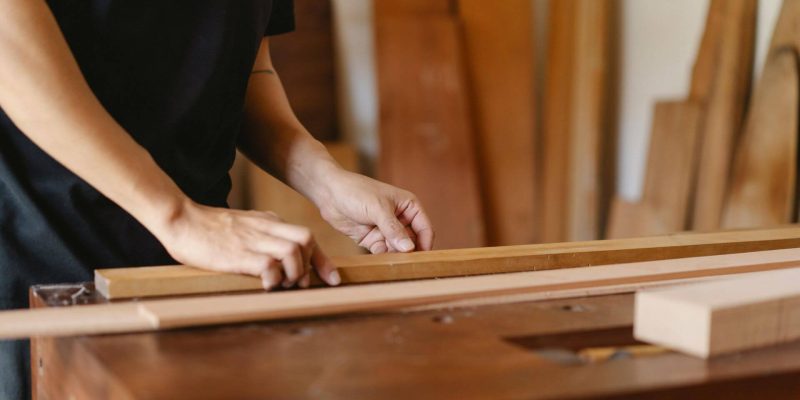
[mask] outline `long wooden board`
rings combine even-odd
[[[731,186],[724,215],[723,226],[727,228],[765,228],[792,222],[795,212],[796,198],[798,128],[798,111],[800,107],[798,100],[798,54],[793,48],[784,48],[768,58],[749,110],[744,134],[739,144],[733,170]]]
[[[634,334],[637,339],[665,346],[703,358],[791,341],[800,338],[800,268],[750,274],[745,278],[703,283],[674,288],[638,292],[636,296]]]
[[[531,0],[504,0],[487,7],[485,0],[459,0],[458,7],[465,35],[468,65],[477,132],[479,163],[481,172],[488,245],[528,244],[537,242],[536,197],[537,174],[535,135],[535,73],[533,9]]]
[[[706,231],[718,229],[721,223],[724,201],[731,164],[734,145],[741,130],[752,71],[756,8],[756,0],[725,0],[725,16],[722,22],[722,37],[719,50],[719,55],[713,83],[706,105],[706,114],[702,126],[700,155],[693,215],[693,228]]]
[[[380,112],[380,155],[378,175],[381,179],[415,193],[425,207],[437,231],[436,248],[463,248],[485,245],[485,235],[472,124],[470,115],[462,36],[456,17],[424,14],[411,17],[379,17],[376,26],[376,42]]]
[[[543,293],[567,290],[584,289],[583,295],[592,295],[593,289],[638,283],[646,287],[645,283],[800,267],[800,249],[784,249],[770,251],[589,267],[417,281],[269,293],[171,299],[32,310],[17,310],[0,313],[0,338],[108,333],[126,331],[142,331],[252,321],[259,321],[376,311],[490,296],[500,296],[539,292]]]
[[[656,237],[643,237],[630,239],[531,245],[423,252],[419,253],[337,257],[332,260],[338,267],[344,283],[363,283],[529,271],[692,257],[796,247],[800,247],[800,228],[789,227],[780,229],[735,231],[712,233],[690,233]],[[95,282],[98,290],[109,299],[221,292],[261,289],[261,282],[257,278],[206,271],[187,267],[167,266],[97,270]]]

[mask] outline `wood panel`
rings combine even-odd
[[[470,117],[464,62],[463,42],[458,22],[451,16],[422,15],[410,17],[379,17],[376,26],[378,78],[380,110],[380,144],[379,176],[382,180],[414,192],[424,205],[437,231],[436,247],[445,249],[482,246],[486,243],[472,125]]]
[[[436,251],[407,254],[387,254],[363,256],[337,257],[333,258],[345,283],[362,283],[514,272],[553,269],[711,255],[796,247],[800,247],[800,227],[778,229],[678,235],[589,242],[582,242]],[[96,288],[108,298],[142,297],[261,289],[261,282],[257,278],[219,273],[184,267],[166,267],[128,268],[96,271]]]
[[[295,31],[287,34],[270,37],[270,51],[273,62],[295,113],[304,126],[318,139],[331,141],[338,139],[339,135],[336,94],[335,55],[333,36],[331,0],[294,0],[294,9],[296,25]]]
[[[693,66],[689,92],[689,100],[696,102],[700,102],[704,107],[711,94],[711,93],[719,59],[720,44],[722,41],[722,28],[725,18],[725,5],[728,0],[710,0],[704,30],[699,49]]]
[[[375,15],[379,18],[386,17],[416,15],[424,14],[431,15],[451,15],[455,14],[457,0],[373,0],[373,7]]]
[[[364,252],[352,239],[334,229],[321,216],[317,207],[307,199],[289,187],[260,169],[252,163],[248,163],[247,169],[249,209],[265,211],[273,211],[287,222],[308,227],[312,232],[319,247],[329,256],[339,256],[360,254]],[[351,145],[340,143],[326,143],[326,147],[336,161],[345,169],[349,171],[358,172],[358,158],[355,150]]]
[[[484,0],[459,0],[458,7],[465,33],[469,72],[478,138],[478,150],[488,241],[489,245],[510,245],[534,243],[538,241],[535,197],[538,172],[535,139],[535,71],[533,13],[531,0],[505,0],[488,6]]]
[[[269,293],[213,296],[91,305],[57,309],[15,310],[0,313],[0,338],[14,338],[34,336],[51,336],[165,329],[195,326],[376,311],[442,302],[493,296],[584,289],[583,295],[592,295],[592,289],[636,283],[649,283],[671,280],[800,267],[800,249],[783,249],[770,251],[590,267],[429,280]]]
[[[795,213],[796,197],[798,131],[798,112],[800,108],[798,101],[798,75],[796,50],[789,48],[784,48],[768,58],[749,110],[744,134],[739,144],[732,175],[731,191],[728,196],[723,225],[730,228],[767,227],[791,223]]]
[[[637,339],[662,345],[703,358],[791,341],[800,338],[800,267],[786,270],[763,272],[736,279],[690,285],[681,287],[639,292],[636,296],[634,332]]]
[[[721,29],[722,33],[718,59],[713,82],[706,104],[706,111],[701,136],[701,146],[696,191],[693,214],[693,228],[700,230],[711,230],[719,228],[721,221],[724,201],[731,164],[734,145],[741,129],[752,71],[756,8],[756,0],[725,0],[724,5],[725,14]]]

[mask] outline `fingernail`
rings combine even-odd
[[[282,287],[285,288],[289,288],[294,285],[293,284],[293,283],[287,280],[286,280],[282,282]]]
[[[411,251],[414,250],[414,244],[410,239],[407,238],[401,239],[398,244],[398,250],[405,252]]]
[[[330,273],[329,278],[329,283],[332,285],[339,285],[341,282],[341,277],[338,271],[336,270],[335,270]]]

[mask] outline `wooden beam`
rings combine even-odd
[[[664,236],[613,240],[434,251],[404,254],[392,254],[334,257],[333,262],[338,266],[344,283],[367,283],[404,280],[555,269],[702,256],[786,248],[800,246],[800,227],[788,227],[779,229],[734,231],[713,233],[689,233]],[[261,288],[260,280],[253,277],[225,274],[178,266],[96,270],[95,282],[98,290],[110,299],[253,290]]]
[[[800,267],[800,249],[785,249],[770,251],[590,267],[405,282],[265,293],[155,300],[49,309],[21,310],[0,312],[0,338],[92,334],[126,331],[152,330],[253,321],[260,321],[388,310],[448,301],[466,300],[480,297],[552,292],[581,289],[582,295],[592,295],[594,291],[607,287],[638,283],[642,285],[664,281]]]
[[[791,341],[800,338],[800,267],[785,270],[764,272],[740,278],[637,293],[635,303],[635,315],[634,334],[637,339],[665,346],[703,358]]]

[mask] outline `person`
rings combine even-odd
[[[238,148],[254,162],[310,199],[329,223],[373,253],[431,250],[435,233],[419,201],[411,193],[342,169],[294,116],[269,55],[269,36],[293,30],[294,17],[292,0],[220,0],[162,1],[89,0],[83,1],[8,0],[0,3],[0,254],[0,309],[25,307],[29,285],[91,280],[93,268],[168,264],[176,262],[214,270],[259,276],[265,288],[308,286],[311,272],[332,286],[341,282],[335,267],[318,248],[307,228],[286,223],[272,213],[227,209],[226,198],[232,184],[228,173]],[[0,343],[0,398],[27,398],[27,350],[24,342]]]

